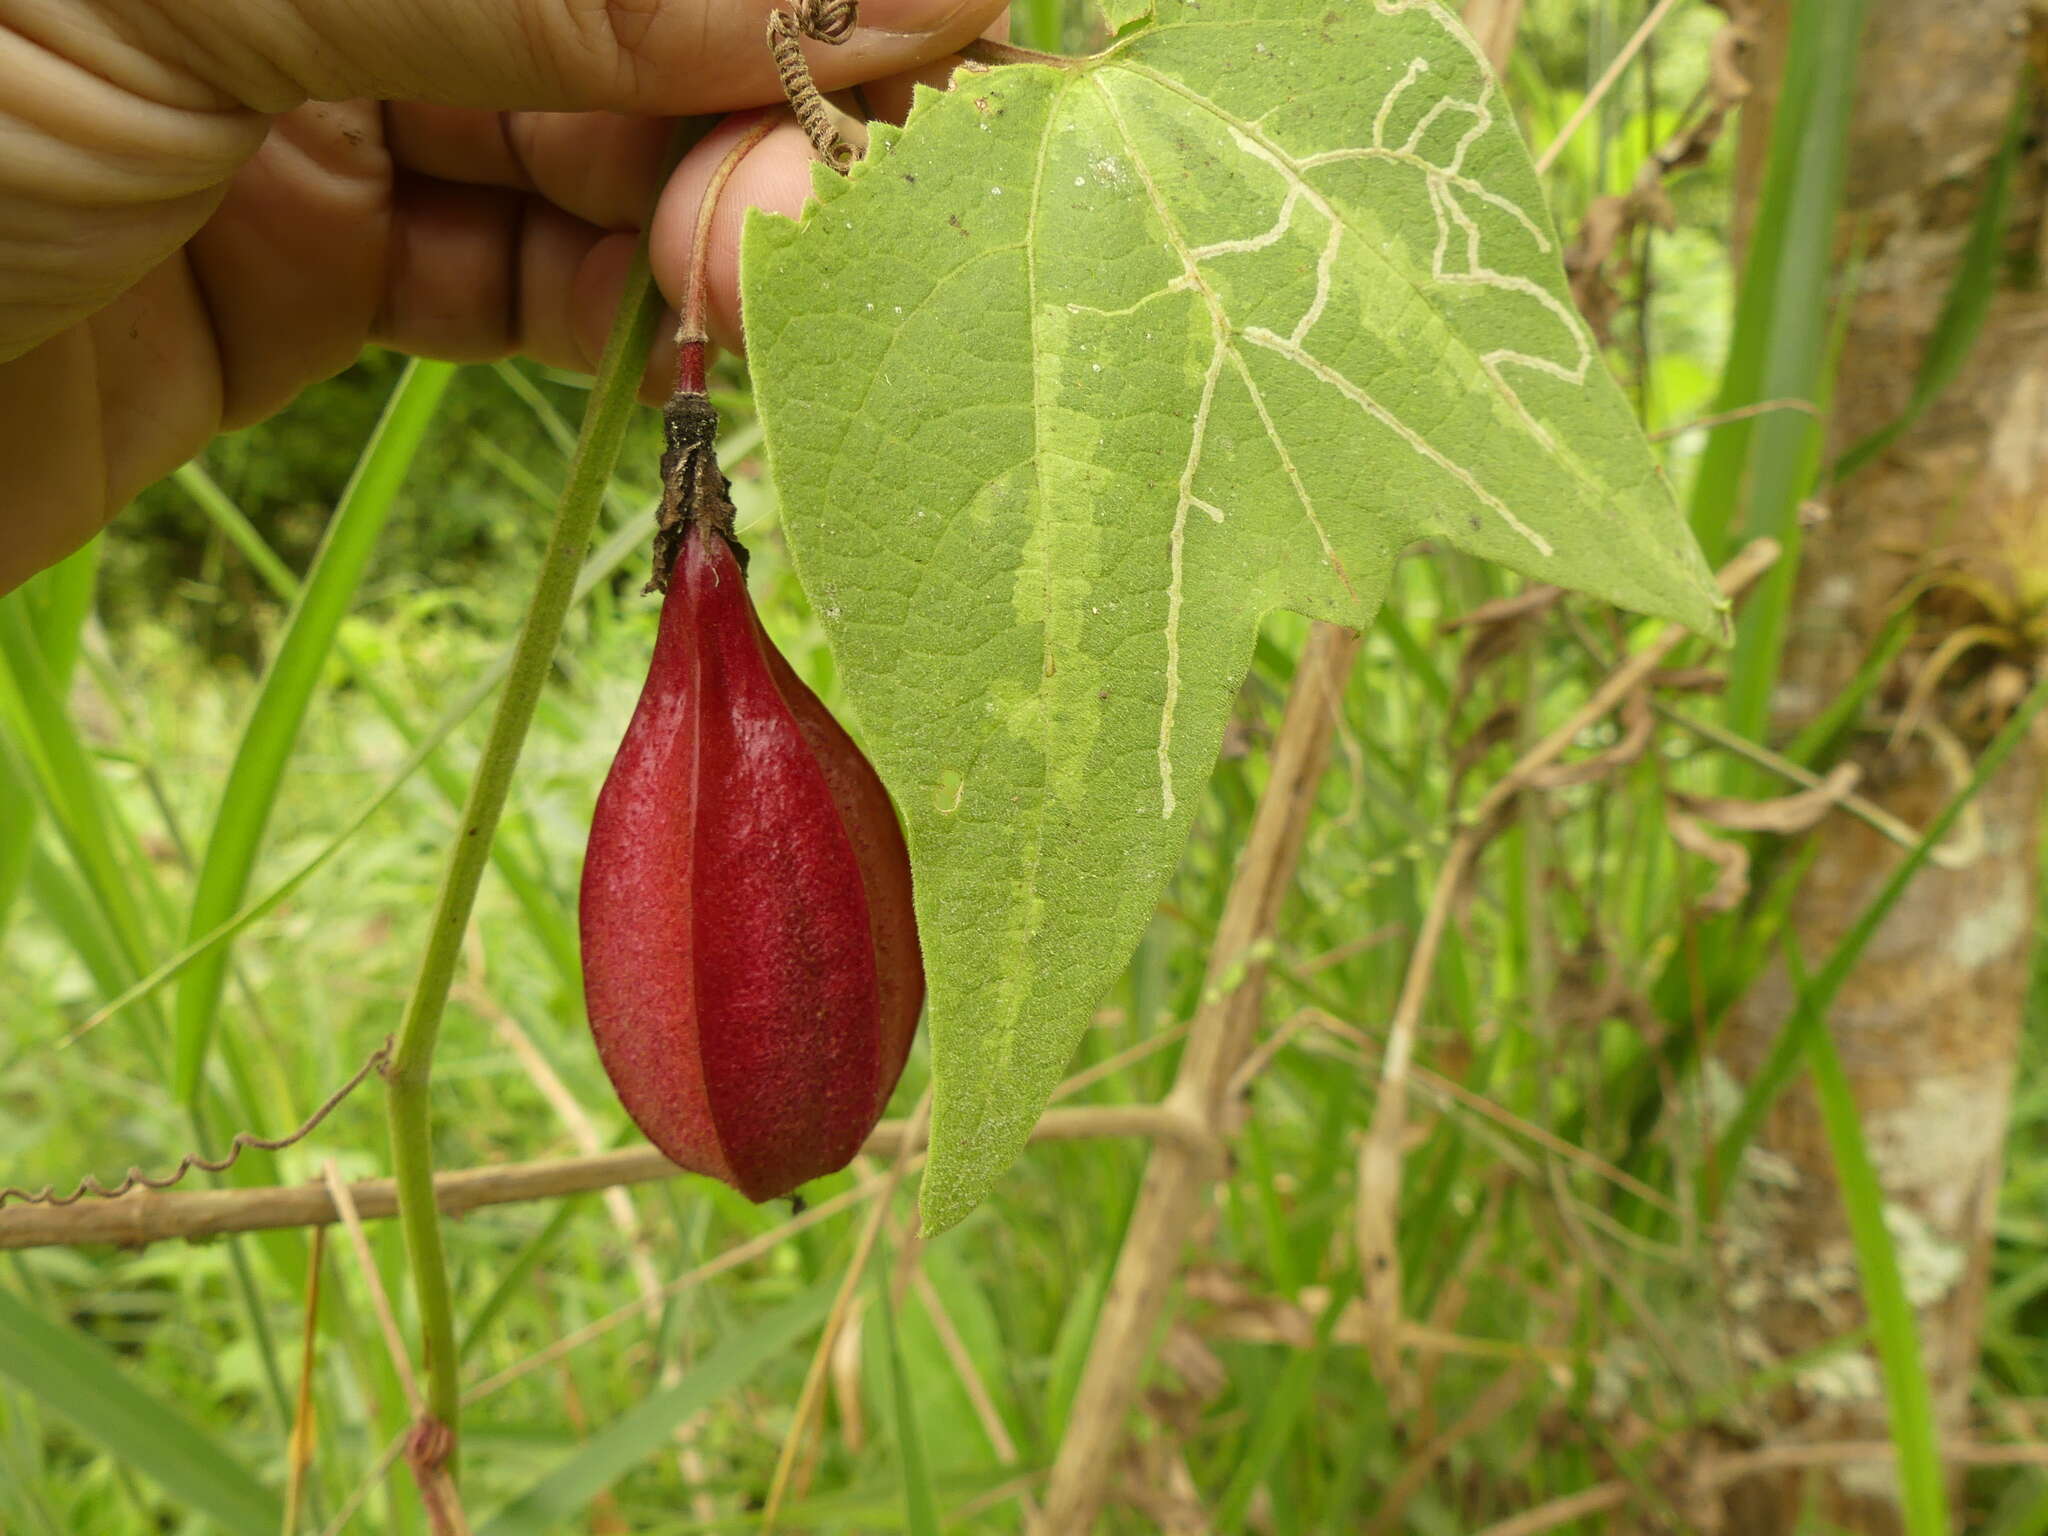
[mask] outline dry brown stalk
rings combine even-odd
[[[782,1446],[761,1517],[761,1536],[769,1536],[788,1491],[798,1454],[805,1442],[813,1413],[821,1402],[837,1337],[852,1313],[855,1295],[877,1242],[892,1196],[908,1171],[914,1148],[922,1144],[928,1131],[931,1095],[928,1088],[911,1119],[911,1133],[903,1139],[880,1185],[879,1191],[846,1269],[803,1384],[789,1430]]]
[[[238,1232],[331,1224],[339,1219],[332,1195],[318,1183],[245,1189],[150,1193],[138,1190],[115,1200],[66,1207],[10,1206],[0,1210],[0,1250],[99,1243],[135,1246],[172,1239],[200,1239]],[[613,1187],[687,1176],[652,1147],[638,1147],[595,1155],[449,1171],[435,1176],[437,1203],[444,1216],[456,1216],[487,1206],[564,1197]],[[1179,1111],[1156,1105],[1088,1107],[1048,1111],[1030,1138],[1037,1142],[1141,1137],[1207,1146],[1207,1131]],[[392,1180],[371,1178],[348,1186],[362,1220],[386,1219],[397,1213]],[[905,1142],[905,1122],[885,1121],[871,1134],[864,1149],[870,1156],[893,1157]]]
[[[1612,1482],[1549,1501],[1520,1515],[1487,1527],[1477,1536],[1536,1536],[1586,1516],[1619,1508],[1626,1504],[1632,1491],[1628,1483]]]
[[[372,1490],[383,1481],[406,1450],[408,1436],[401,1433],[388,1442],[379,1457],[359,1480],[334,1517],[322,1531],[320,1536],[340,1536],[350,1528],[357,1512]]]
[[[1359,644],[1358,634],[1319,623],[1302,654],[1274,749],[1270,778],[1231,886],[1210,957],[1205,1001],[1190,1028],[1174,1086],[1164,1106],[1205,1129],[1221,1124],[1231,1078],[1245,1057],[1261,1014],[1266,966],[1246,959],[1269,933],[1292,876],[1328,752],[1334,722]],[[1117,1468],[1124,1427],[1200,1200],[1219,1170],[1220,1158],[1187,1142],[1157,1142],[1153,1149],[1051,1476],[1044,1512],[1034,1528],[1051,1536],[1091,1531]]]
[[[1700,1463],[1689,1480],[1697,1491],[1717,1489],[1761,1473],[1783,1469],[1885,1461],[1896,1457],[1896,1446],[1889,1439],[1780,1444],[1754,1451],[1717,1457]],[[1537,1536],[1590,1515],[1618,1509],[1628,1503],[1634,1491],[1629,1483],[1617,1480],[1554,1499],[1483,1529],[1475,1536]],[[2048,1443],[1988,1443],[1952,1440],[1941,1443],[1941,1458],[1951,1466],[2048,1467]]]
[[[1790,398],[1773,398],[1730,410],[1703,416],[1649,434],[1651,442],[1663,442],[1696,430],[1708,430],[1778,410],[1792,410],[1817,417],[1823,414],[1812,401]]]
[[[470,1536],[471,1529],[448,1466],[455,1442],[446,1425],[432,1416],[420,1388],[348,1184],[342,1180],[332,1159],[324,1164],[323,1179],[344,1228],[370,1298],[372,1308],[413,1418],[403,1442],[405,1459],[417,1483],[433,1536]]]
[[[1515,1136],[1526,1139],[1559,1158],[1583,1168],[1653,1206],[1675,1216],[1678,1206],[1666,1195],[1594,1153],[1505,1108],[1494,1101],[1420,1065],[1410,1065],[1411,1077],[1422,1090],[1488,1119]],[[1380,1043],[1365,1032],[1318,1008],[1309,1006],[1296,1015],[1376,1061],[1382,1059]]]
[[[1462,13],[1462,20],[1496,75],[1504,73],[1518,31],[1524,0],[1466,0]]]
[[[325,1244],[325,1228],[315,1228],[309,1248],[306,1295],[302,1324],[299,1379],[296,1392],[293,1422],[287,1440],[287,1475],[283,1529],[287,1536],[298,1531],[306,1478],[314,1457],[317,1404],[313,1388],[318,1342],[318,1323]]]
[[[770,1253],[797,1234],[825,1222],[878,1193],[888,1179],[886,1173],[870,1178],[723,1252],[664,1284],[658,1303],[681,1294]],[[537,1351],[463,1392],[464,1406],[484,1399],[651,1310],[644,1297],[568,1332]],[[921,1154],[911,1160],[914,1168],[921,1160]]]
[[[950,1360],[998,1462],[1006,1466],[1015,1465],[1019,1458],[1018,1451],[967,1346],[935,1286],[923,1269],[919,1267],[913,1278],[913,1286]]]
[[[1573,136],[1598,107],[1638,53],[1677,4],[1679,0],[1660,0],[1614,58],[1579,106],[1536,160],[1535,166],[1538,176],[1545,175]]]
[[[349,1240],[350,1249],[362,1276],[379,1329],[410,1412],[416,1417],[425,1410],[425,1401],[412,1368],[410,1355],[400,1332],[349,1186],[341,1179],[336,1165],[330,1158],[323,1167],[323,1182]]]
[[[1436,1466],[1462,1442],[1484,1431],[1519,1403],[1534,1371],[1527,1362],[1510,1366],[1479,1392],[1460,1416],[1411,1454],[1393,1483],[1389,1485],[1370,1524],[1365,1529],[1365,1536],[1388,1536],[1400,1529],[1408,1505],[1427,1483]]]
[[[1388,1031],[1382,1059],[1378,1100],[1359,1155],[1355,1222],[1363,1291],[1375,1324],[1374,1366],[1391,1391],[1399,1378],[1401,1273],[1396,1233],[1409,1081],[1422,1013],[1433,977],[1435,960],[1467,873],[1500,815],[1542,768],[1562,757],[1587,728],[1624,703],[1690,634],[1682,625],[1671,624],[1647,646],[1618,665],[1575,713],[1531,747],[1480,801],[1452,842],[1433,890]],[[1732,600],[1776,561],[1780,552],[1776,542],[1761,538],[1743,549],[1719,574],[1720,589]]]

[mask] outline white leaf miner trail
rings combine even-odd
[[[1160,0],[1155,21],[1093,60],[962,73],[949,94],[921,91],[907,127],[882,131],[850,179],[823,175],[803,221],[751,220],[742,275],[756,390],[796,566],[830,634],[849,704],[909,827],[928,973],[936,1095],[924,1217],[933,1229],[960,1219],[1017,1151],[1100,997],[1137,943],[1184,843],[1263,616],[1279,607],[1353,626],[1369,622],[1400,549],[1424,535],[1645,611],[1717,626],[1714,589],[1631,416],[1569,303],[1541,190],[1494,84],[1453,18],[1429,0]]]

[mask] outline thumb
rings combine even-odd
[[[666,115],[709,113],[772,102],[782,94],[764,36],[774,0],[239,0],[158,0],[192,41],[214,83],[251,107],[280,112],[305,99],[403,99],[493,109],[601,110]],[[1004,0],[861,0],[856,31],[839,47],[805,44],[819,85],[827,90],[896,73],[955,50],[981,33],[1004,7]]]

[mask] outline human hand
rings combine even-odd
[[[87,541],[134,493],[195,453],[216,433],[267,417],[309,384],[347,368],[366,342],[467,362],[518,354],[588,371],[600,350],[641,223],[654,205],[652,264],[664,293],[680,293],[702,190],[736,130],[715,131],[661,184],[669,119],[779,101],[781,92],[764,41],[768,0],[0,0],[0,403],[0,594]],[[811,53],[821,89],[861,82],[878,113],[901,116],[912,81],[988,27],[1004,0],[864,0],[860,28],[845,44]],[[718,202],[709,279],[713,338],[738,341],[737,242],[745,206],[796,212],[809,186],[809,145],[790,121],[750,152]]]

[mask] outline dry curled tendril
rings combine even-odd
[[[857,22],[858,0],[795,0],[791,7],[771,13],[766,35],[786,98],[820,159],[844,175],[858,155],[856,148],[839,133],[825,99],[815,84],[801,45],[803,37],[836,46],[851,36]]]
[[[88,1196],[114,1200],[140,1187],[163,1191],[177,1184],[196,1167],[216,1174],[230,1169],[244,1150],[280,1151],[304,1139],[374,1071],[381,1071],[388,1063],[394,1043],[389,1036],[344,1084],[323,1101],[299,1127],[279,1139],[264,1139],[243,1131],[235,1134],[225,1157],[215,1161],[195,1152],[184,1155],[170,1175],[153,1176],[131,1166],[122,1182],[109,1189],[91,1174],[84,1177],[69,1193],[59,1196],[52,1184],[33,1191],[17,1186],[0,1187],[0,1209],[12,1202],[58,1207],[69,1206]]]

